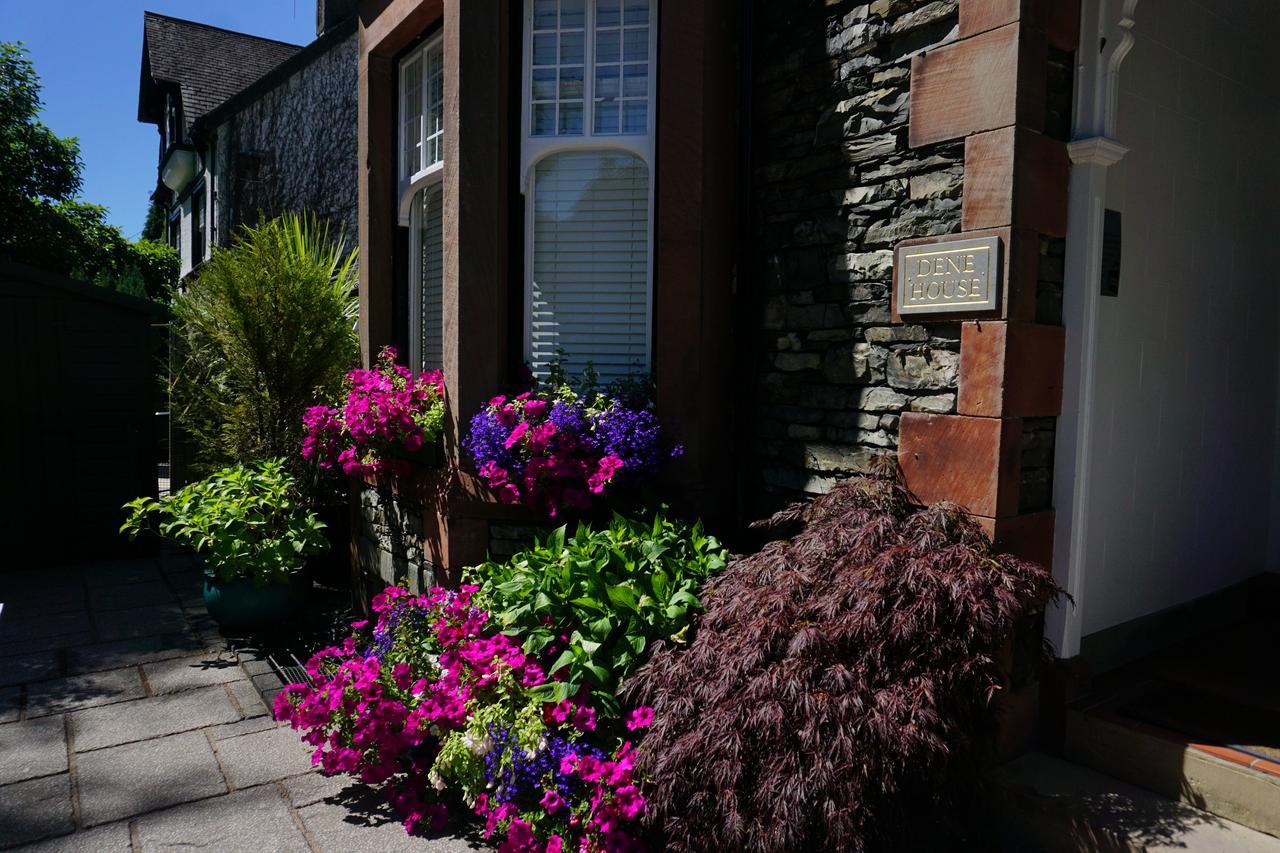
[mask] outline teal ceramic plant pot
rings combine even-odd
[[[302,612],[310,586],[309,572],[302,570],[291,574],[287,583],[267,586],[256,586],[249,577],[224,582],[207,572],[204,577],[203,599],[210,615],[221,627],[229,629],[256,629],[276,627],[288,623]]]

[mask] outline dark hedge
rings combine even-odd
[[[847,481],[809,505],[790,507],[761,526],[800,531],[734,563],[703,590],[707,611],[688,646],[665,645],[622,688],[627,705],[653,705],[657,721],[642,745],[641,767],[654,780],[649,790],[649,827],[658,843],[677,851],[781,851],[919,849],[924,835],[935,835],[955,795],[964,792],[994,732],[993,701],[1006,685],[1001,655],[1018,622],[1059,594],[1046,569],[1007,555],[995,555],[981,528],[955,505],[922,506],[905,488],[895,468],[885,465],[875,475]]]

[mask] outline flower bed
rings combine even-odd
[[[659,640],[679,640],[700,602],[689,590],[723,566],[726,558],[715,539],[659,514],[649,522],[617,520],[601,532],[582,527],[570,538],[563,528],[508,565],[487,564],[472,571],[479,584],[415,595],[394,586],[375,598],[376,624],[355,623],[359,635],[315,655],[306,667],[312,683],[290,686],[276,699],[276,716],[291,723],[315,749],[313,760],[327,774],[348,773],[383,789],[410,829],[445,827],[451,811],[470,810],[484,821],[486,837],[500,839],[503,851],[639,850],[634,827],[647,808],[634,770],[634,742],[652,722],[652,710],[641,706],[623,714],[611,689],[640,663],[647,648]],[[596,566],[582,574],[584,561]]]
[[[325,468],[339,468],[350,477],[383,473],[406,474],[411,466],[403,454],[416,454],[437,442],[443,428],[444,406],[443,376],[439,370],[416,375],[396,362],[397,352],[392,346],[382,349],[374,369],[355,369],[347,374],[344,402],[329,406],[311,407],[304,415],[305,434],[302,446],[302,457]]]
[[[515,397],[495,396],[473,417],[464,444],[480,474],[504,503],[524,503],[554,518],[565,508],[584,512],[612,492],[641,485],[653,479],[666,459],[680,454],[683,448],[664,449],[660,425],[652,408],[603,392],[578,393],[565,385],[526,392]]]

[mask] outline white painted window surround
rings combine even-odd
[[[550,361],[563,349],[568,370],[578,372],[591,363],[605,381],[649,370],[651,362],[653,223],[654,106],[656,90],[656,3],[651,0],[525,0],[522,120],[522,188],[526,195],[526,272],[524,352],[536,377],[546,377]]]
[[[443,240],[442,221],[443,199],[443,42],[438,34],[409,53],[400,61],[399,160],[399,224],[409,226],[409,364],[415,371],[437,369],[443,367]]]

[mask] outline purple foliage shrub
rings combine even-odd
[[[642,744],[638,767],[654,781],[647,793],[649,830],[671,850],[778,851],[920,849],[903,834],[942,815],[949,795],[980,759],[994,727],[994,702],[1006,685],[1000,653],[1019,622],[1060,593],[1047,570],[1009,555],[996,555],[978,525],[955,505],[922,506],[902,483],[895,466],[888,462],[872,476],[849,480],[807,506],[793,506],[761,525],[774,530],[799,526],[800,532],[733,563],[703,590],[707,611],[688,646],[665,645],[621,689],[624,703],[652,705],[656,723]]]

